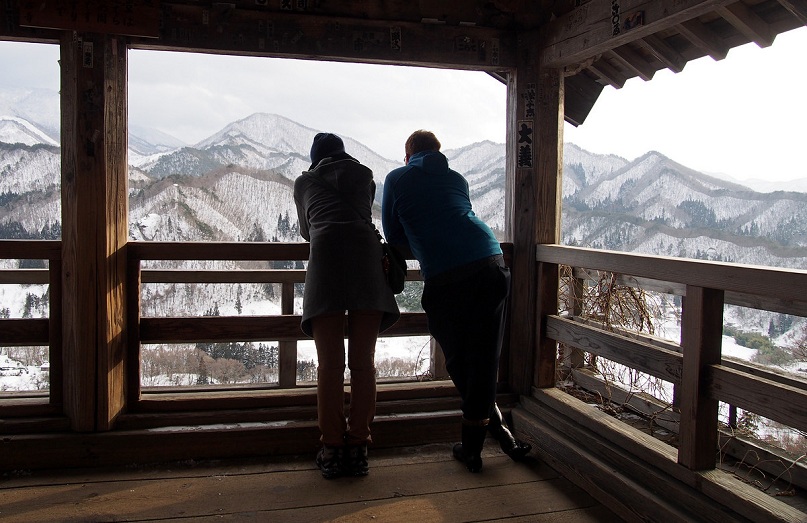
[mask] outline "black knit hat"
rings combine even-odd
[[[310,153],[312,165],[316,165],[324,158],[344,153],[344,144],[341,138],[331,133],[318,133],[314,138]]]

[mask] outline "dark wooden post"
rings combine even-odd
[[[523,35],[519,40],[517,69],[508,80],[507,191],[509,237],[513,240],[513,271],[520,285],[514,286],[511,300],[510,367],[510,385],[513,390],[527,395],[533,386],[546,387],[554,386],[555,374],[556,344],[546,338],[540,319],[557,311],[558,270],[556,265],[539,266],[536,262],[536,245],[540,243],[557,243],[560,238],[560,210],[562,155],[563,101],[563,80],[559,70],[549,69],[539,71],[537,52],[540,48],[534,35]]]
[[[681,409],[680,444],[678,456],[679,463],[693,470],[714,469],[716,462],[716,455],[718,447],[718,401],[710,398],[707,392],[708,386],[709,366],[721,363],[722,326],[723,322],[724,292],[722,291],[687,285],[683,311],[681,342],[683,353],[683,364],[681,386]]]
[[[142,349],[140,333],[142,278],[141,259],[131,256],[132,249],[127,249],[127,274],[126,303],[127,327],[126,380],[126,404],[130,408],[141,400],[141,383],[142,379],[140,362]]]
[[[126,295],[127,189],[127,47],[122,40],[111,36],[65,31],[61,39],[62,241],[63,274],[64,408],[75,431],[108,430],[125,405],[124,358],[126,342]]]
[[[296,385],[297,363],[297,341],[279,341],[278,370],[278,380],[280,388],[294,388]],[[294,300],[294,288],[295,284],[292,282],[283,282],[281,288],[281,313],[285,315],[293,314]]]

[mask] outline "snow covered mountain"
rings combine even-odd
[[[32,123],[22,118],[11,116],[0,116],[0,142],[8,144],[18,144],[29,145],[42,144],[56,146],[60,144],[52,138],[45,132]]]
[[[313,136],[320,131],[309,128],[278,115],[263,113],[257,113],[230,124],[210,137],[190,147],[186,147],[173,151],[140,158],[131,163],[155,178],[160,178],[176,174],[184,174],[198,176],[217,168],[232,165],[259,170],[272,170],[292,180],[310,166],[309,152]],[[401,164],[385,159],[354,139],[342,136],[347,152],[373,170],[376,182],[382,185],[385,174]]]
[[[0,86],[0,116],[17,117],[34,124],[41,129],[52,139],[58,141],[60,126],[60,97],[58,91],[47,89],[37,89]]]
[[[563,243],[635,252],[796,268],[807,268],[807,194],[794,192],[758,193],[740,185],[708,176],[685,167],[656,152],[651,152],[580,187],[572,193],[564,193]],[[588,173],[585,168],[566,164],[564,171]]]
[[[564,144],[562,243],[567,244],[643,253],[792,268],[807,269],[807,194],[803,192],[756,192],[746,186],[694,171],[654,151],[632,161],[612,155],[592,154],[572,144]],[[149,129],[131,128],[129,135],[129,237],[136,241],[301,241],[293,199],[293,180],[309,166],[308,150],[317,131],[277,115],[259,113],[233,123],[193,146]],[[60,238],[60,148],[47,125],[15,114],[0,119],[0,238]],[[452,167],[468,179],[475,212],[505,240],[505,145],[485,141],[445,152]],[[200,286],[191,292],[158,285],[145,305],[147,313],[162,315],[202,314],[193,307],[216,302],[226,311],[236,302],[238,290]],[[386,159],[351,138],[344,137],[347,151],[374,171],[379,199],[385,174],[402,164]],[[785,320],[760,311],[742,322],[762,331]],[[256,287],[242,298],[244,305],[267,302],[266,289]],[[9,313],[19,315],[28,301],[23,293]]]
[[[807,194],[796,192],[759,193],[741,185],[696,172],[654,151],[632,161],[612,155],[595,155],[569,143],[564,148],[562,243],[619,250],[797,268],[807,268]],[[258,113],[233,123],[191,147],[163,134],[136,128],[130,129],[130,236],[140,240],[298,240],[292,194],[293,180],[309,166],[308,149],[316,131],[278,115]],[[0,233],[8,230],[25,237],[35,237],[59,222],[59,146],[35,124],[20,117],[0,118],[0,129],[8,129],[0,146],[0,215]],[[504,230],[505,145],[485,141],[445,152],[452,167],[467,177],[476,213],[500,233]],[[385,174],[402,164],[381,157],[359,142],[345,136],[347,150],[374,171],[380,197]]]

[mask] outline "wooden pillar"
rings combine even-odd
[[[688,285],[686,289],[686,298],[683,304],[683,311],[681,341],[683,356],[683,362],[681,386],[681,410],[680,443],[678,458],[679,463],[693,470],[714,469],[716,462],[716,455],[718,448],[718,401],[709,397],[708,393],[709,365],[720,364],[721,358],[724,294],[722,290],[707,289]]]
[[[547,387],[554,386],[555,374],[556,344],[543,335],[542,318],[557,311],[558,276],[557,266],[539,266],[536,262],[536,246],[540,243],[557,243],[560,239],[560,215],[563,113],[563,82],[560,70],[539,70],[537,51],[541,48],[533,33],[519,37],[517,69],[508,79],[507,152],[507,197],[508,235],[513,241],[513,273],[519,284],[513,286],[510,313],[511,318],[509,372],[511,389],[522,394],[528,394],[532,386]]]
[[[63,272],[64,408],[75,431],[110,430],[115,418],[125,406],[124,357],[126,342],[126,286],[127,198],[127,46],[117,37],[68,31],[61,38],[62,244]]]

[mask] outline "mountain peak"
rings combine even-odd
[[[56,146],[61,145],[47,135],[47,134],[25,119],[12,116],[0,116],[0,142],[12,144],[18,143],[29,146],[41,144]]]

